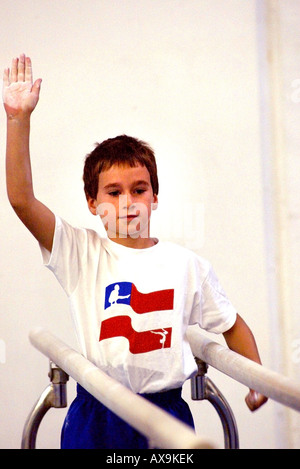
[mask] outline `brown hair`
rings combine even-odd
[[[114,138],[107,139],[101,143],[97,143],[95,148],[91,153],[86,156],[83,175],[84,187],[86,198],[96,199],[98,191],[98,184],[99,174],[103,171],[107,170],[115,164],[126,165],[133,167],[139,164],[146,167],[149,172],[154,196],[158,194],[159,184],[157,174],[157,169],[154,152],[148,144],[135,138],[125,135],[121,135]]]

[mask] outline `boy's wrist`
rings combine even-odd
[[[19,124],[26,123],[30,121],[31,113],[24,113],[15,115],[7,113],[7,123],[14,123]]]

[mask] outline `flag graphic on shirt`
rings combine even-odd
[[[121,316],[115,316],[102,321],[99,341],[115,337],[124,337],[128,339],[130,352],[134,354],[149,352],[153,350],[171,347],[171,343],[172,327],[160,328],[137,332],[132,325],[131,318],[125,314]],[[160,311],[173,310],[174,296],[174,289],[163,290],[146,293],[140,293],[132,282],[118,282],[107,286],[105,293],[105,309],[109,308],[114,305],[125,304],[130,306],[135,313],[142,314]]]
[[[155,311],[168,310],[172,310],[173,308],[174,290],[172,289],[157,291],[145,294],[138,291],[134,284],[129,282],[117,282],[106,287],[105,298],[105,309],[115,304],[126,304],[131,306],[136,313],[141,314]]]
[[[130,352],[134,354],[144,353],[163,348],[170,348],[171,344],[171,338],[172,328],[166,328],[137,332],[132,326],[130,317],[125,315],[126,316],[117,316],[104,320],[101,325],[101,329],[99,341],[110,338],[122,336],[128,339]]]

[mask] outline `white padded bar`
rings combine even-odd
[[[191,428],[140,396],[134,393],[107,375],[76,351],[71,348],[47,330],[39,328],[30,332],[29,338],[33,346],[46,356],[67,373],[97,399],[107,407],[147,437],[153,447],[173,449],[210,449],[214,447],[211,442],[196,435]]]
[[[190,328],[187,333],[188,339],[194,355],[201,359],[208,364],[241,383],[284,405],[292,408],[300,412],[300,383],[285,376],[264,367],[248,359],[213,341],[206,337],[194,328]]]

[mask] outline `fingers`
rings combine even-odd
[[[3,85],[4,87],[8,87],[10,85],[10,81],[9,77],[10,73],[10,69],[8,68],[7,67],[4,71],[3,76]]]
[[[25,73],[25,55],[23,54],[21,54],[19,59],[18,62],[18,71],[17,75],[18,81],[24,81]]]
[[[28,81],[32,83],[32,68],[31,59],[25,56],[25,54],[21,54],[19,58],[13,58],[11,66],[11,70],[5,68],[3,80],[7,86],[14,82],[18,82]]]
[[[32,82],[32,66],[31,59],[28,57],[26,57],[25,66],[25,81],[29,81]]]
[[[249,394],[247,395],[245,400],[248,407],[252,412],[259,408],[264,404],[266,403],[268,399],[263,395],[254,391],[255,390],[250,390]]]
[[[18,58],[14,58],[12,61],[11,70],[11,75],[10,77],[11,83],[17,81],[18,73]]]
[[[247,395],[245,400],[247,405],[251,411],[252,411],[256,410],[258,401],[258,393],[257,393],[254,391],[250,391],[248,395]]]

